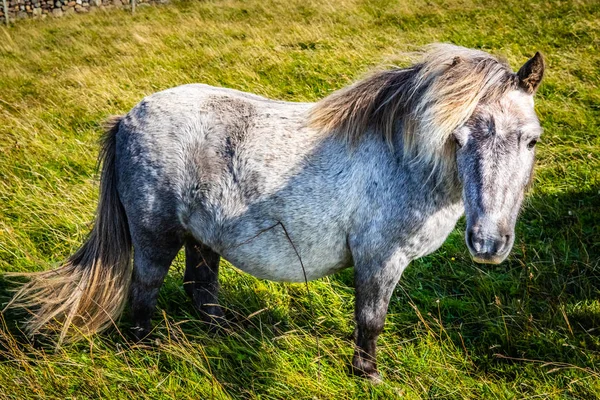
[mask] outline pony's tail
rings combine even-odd
[[[107,123],[107,127],[98,161],[102,163],[100,189],[100,196],[93,228],[85,243],[59,268],[48,271],[16,275],[29,277],[29,280],[15,295],[7,307],[23,307],[31,313],[31,317],[25,324],[25,329],[30,334],[45,333],[60,333],[58,343],[75,340],[79,337],[102,330],[113,324],[122,312],[128,296],[132,273],[131,262],[132,249],[129,228],[125,212],[117,192],[115,162],[116,137],[122,117],[113,117]]]

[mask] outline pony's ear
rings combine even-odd
[[[545,64],[543,56],[537,51],[536,54],[521,67],[517,74],[519,79],[519,86],[529,94],[534,94],[542,80],[545,68]]]

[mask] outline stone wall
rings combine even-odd
[[[64,15],[79,13],[86,13],[101,8],[130,7],[130,0],[6,0],[8,8],[8,13],[10,21],[14,21],[15,19],[32,18],[60,17]],[[135,0],[137,6],[144,6],[153,3],[164,3],[169,0]],[[1,0],[0,1],[0,23],[4,23],[5,18]]]

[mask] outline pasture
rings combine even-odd
[[[385,381],[377,386],[349,375],[353,326],[352,269],[307,284],[281,284],[256,279],[223,262],[221,299],[233,327],[225,334],[209,333],[182,288],[183,256],[178,256],[160,293],[151,343],[133,344],[117,327],[127,327],[127,318],[106,332],[60,348],[29,342],[18,328],[24,314],[9,312],[0,318],[0,398],[258,398],[262,399],[315,398],[600,398],[600,54],[600,4],[594,1],[434,1],[345,0],[335,1],[177,1],[165,6],[139,8],[134,16],[122,9],[41,21],[20,21],[14,27],[0,27],[0,272],[37,271],[54,267],[79,247],[91,226],[97,199],[96,159],[102,122],[110,115],[123,114],[147,94],[192,81],[227,87],[289,101],[316,101],[380,65],[406,64],[405,54],[431,42],[449,42],[502,55],[516,69],[538,50],[546,56],[547,74],[537,95],[536,108],[545,132],[538,146],[535,182],[521,214],[513,254],[501,266],[479,265],[472,262],[463,239],[464,221],[460,222],[441,250],[408,266],[393,296],[385,329],[379,340],[378,365]],[[0,306],[9,301],[13,285],[0,276]]]

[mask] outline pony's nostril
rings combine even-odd
[[[484,245],[484,242],[482,238],[476,233],[472,229],[468,231],[468,241],[471,248],[477,253],[481,253]]]
[[[496,254],[500,254],[504,252],[505,251],[507,246],[510,241],[511,237],[510,235],[504,235],[499,241],[497,249]]]
[[[512,246],[513,237],[511,231],[498,229],[496,226],[483,226],[476,224],[467,229],[465,233],[465,240],[470,251],[475,261],[480,262],[498,263],[504,259]]]
[[[472,240],[473,234],[472,230],[468,229],[470,230],[467,230],[466,241],[467,244],[470,249],[474,249],[473,248]]]
[[[502,235],[494,234],[487,234],[476,226],[468,230],[466,238],[468,246],[472,252],[482,255],[496,256],[505,253],[511,241],[511,235],[509,234]]]

